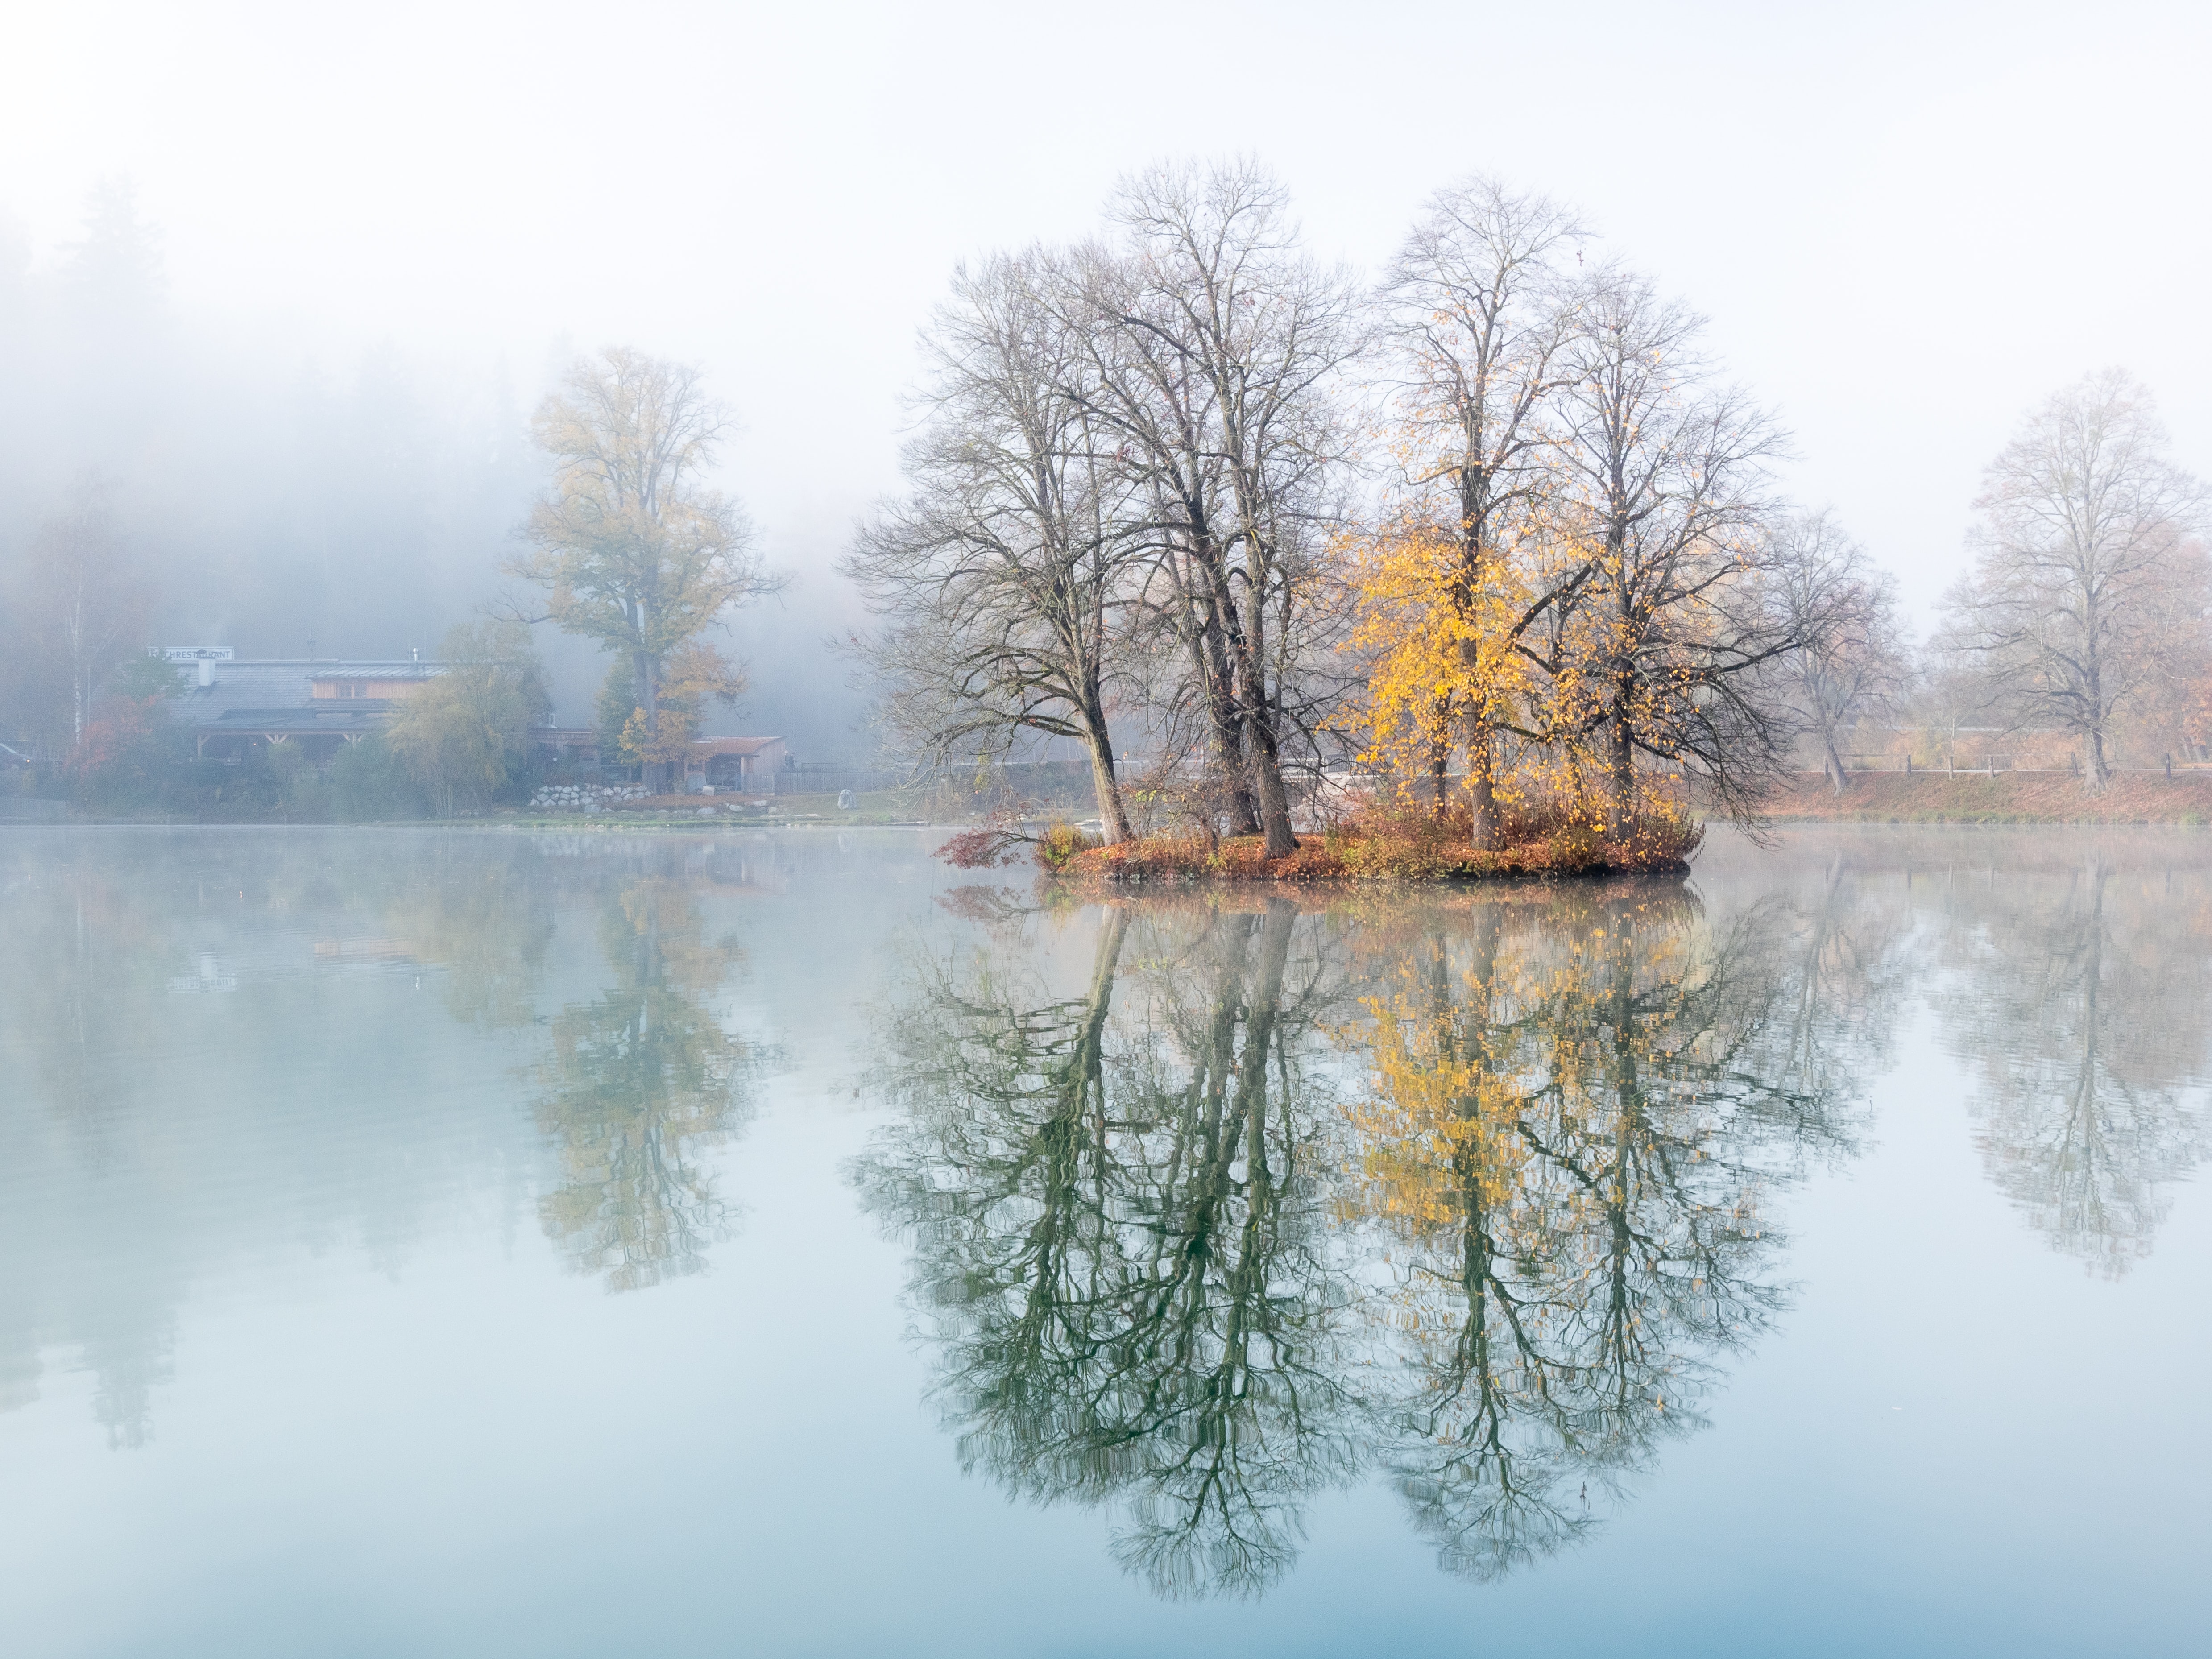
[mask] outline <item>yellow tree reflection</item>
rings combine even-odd
[[[1849,1146],[1841,1091],[1801,1082],[1805,1042],[1840,1069],[1850,1033],[1816,1025],[1802,979],[1830,970],[1799,923],[1769,908],[1716,930],[1677,885],[1432,898],[1344,897],[1316,912],[1272,899],[1243,914],[1185,897],[1114,905],[1103,916],[1087,993],[1057,998],[1010,975],[1032,945],[1001,922],[972,962],[924,974],[889,1024],[888,1091],[904,1113],[858,1170],[873,1208],[915,1239],[913,1294],[939,1350],[937,1395],[969,1466],[1028,1496],[1112,1504],[1125,1516],[1115,1553],[1164,1594],[1257,1592],[1288,1568],[1314,1494],[1374,1468],[1385,1471],[1450,1568],[1486,1577],[1565,1544],[1593,1523],[1586,1494],[1642,1466],[1663,1437],[1695,1427],[1723,1356],[1765,1327],[1780,1303],[1770,1195],[1815,1155]]]
[[[1788,1002],[1774,932],[1753,926],[1715,941],[1679,888],[1577,890],[1545,906],[1479,902],[1453,927],[1395,947],[1391,988],[1370,1000],[1373,1091],[1351,1115],[1364,1139],[1364,1204],[1389,1235],[1388,1291],[1368,1304],[1389,1334],[1405,1385],[1395,1401],[1376,1401],[1382,1460],[1448,1568],[1488,1578],[1571,1540],[1591,1524],[1588,1483],[1607,1487],[1644,1464],[1661,1437],[1698,1426],[1717,1357],[1765,1328],[1781,1294],[1765,1270],[1775,1244],[1765,1199],[1819,1142],[1842,1143],[1824,1098],[1801,1091],[1770,1063]]]

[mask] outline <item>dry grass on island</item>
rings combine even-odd
[[[1585,813],[1557,805],[1510,808],[1502,814],[1498,848],[1481,851],[1472,845],[1473,814],[1463,804],[1439,814],[1426,809],[1372,809],[1300,835],[1297,848],[1284,858],[1269,859],[1261,836],[1155,835],[1109,845],[1068,823],[1054,823],[1037,836],[1008,825],[964,831],[939,848],[938,854],[960,868],[979,868],[1018,862],[1025,850],[1048,875],[1077,884],[1208,881],[1305,883],[1685,873],[1702,839],[1704,827],[1668,804],[1648,805],[1630,836],[1611,837]]]

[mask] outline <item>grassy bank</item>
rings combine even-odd
[[[1853,773],[1850,787],[1838,794],[1823,776],[1801,776],[1768,799],[1764,811],[1774,822],[1813,822],[2212,825],[2212,773],[2178,773],[2170,780],[2158,773],[2120,773],[2099,794],[2086,793],[2078,777],[2067,773]]]

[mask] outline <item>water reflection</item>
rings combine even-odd
[[[1174,901],[1117,905],[1099,917],[1085,994],[1055,997],[1035,975],[1044,946],[1011,936],[918,971],[915,994],[890,1013],[884,1088],[904,1112],[856,1172],[871,1207],[915,1239],[914,1294],[939,1353],[936,1394],[966,1463],[1024,1497],[1112,1504],[1117,1556],[1162,1593],[1255,1592],[1289,1567],[1311,1494],[1371,1468],[1385,1471],[1448,1569],[1486,1577],[1561,1546],[1593,1522],[1587,1493],[1644,1466],[1662,1439],[1696,1428],[1721,1357],[1758,1334],[1779,1305],[1772,1193],[1851,1142],[1844,1089],[1804,1080],[1803,1045],[1843,1046],[1827,1002],[1797,982],[1808,961],[1785,907],[1766,906],[1717,931],[1679,886],[1634,886],[1304,909],[1281,898],[1255,909]]]
[[[599,999],[564,1007],[551,1021],[551,1052],[537,1070],[544,1090],[536,1109],[537,1123],[557,1151],[561,1183],[539,1201],[541,1223],[580,1272],[604,1275],[611,1290],[630,1290],[701,1270],[708,1245],[728,1236],[729,1213],[702,1158],[731,1134],[738,1121],[743,1049],[704,1004],[726,981],[740,953],[733,938],[708,942],[692,888],[664,876],[629,882],[604,898],[599,937],[614,981]]]
[[[0,848],[0,1412],[28,1407],[64,1373],[111,1445],[134,1448],[154,1434],[194,1295],[283,1262],[352,1261],[399,1279],[441,1258],[428,1245],[462,1230],[523,1235],[516,1258],[629,1291],[696,1272],[726,1256],[763,1051],[734,1038],[733,998],[782,1002],[812,1065],[860,1053],[900,1109],[858,1171],[866,1203],[913,1242],[913,1284],[945,1419],[969,1468],[1012,1492],[1108,1509],[1129,1570],[1165,1594],[1259,1590],[1289,1570],[1317,1495],[1354,1479],[1385,1481],[1449,1571],[1491,1577],[1587,1534],[1679,1437],[1716,1414],[1733,1358],[1769,1327],[1787,1291],[1786,1190],[1810,1166],[1850,1158],[1902,1027],[1927,1018],[1965,1079],[1963,1132],[2033,1233],[2105,1274],[2154,1249],[2177,1183],[2212,1152],[2212,890],[2201,844],[2067,836],[1826,834],[1796,854],[1703,860],[1693,884],[1322,901],[1185,900],[1042,911],[1027,890],[962,889],[915,938],[906,988],[872,1027],[852,1010],[898,884],[928,880],[924,849],[611,837],[15,832]]]
[[[1802,1087],[1772,1060],[1803,1000],[1783,996],[1785,936],[1761,913],[1716,937],[1680,889],[1577,890],[1544,907],[1483,902],[1425,918],[1425,936],[1395,957],[1389,991],[1369,1000],[1371,1092],[1352,1115],[1362,1143],[1358,1218],[1378,1223],[1388,1267],[1368,1316],[1386,1330],[1399,1388],[1375,1402],[1377,1453],[1447,1568],[1486,1578],[1558,1547],[1590,1523],[1582,1492],[1644,1467],[1661,1439],[1697,1427],[1721,1357],[1763,1331],[1780,1302],[1770,1198],[1814,1156],[1842,1151],[1849,1136],[1833,1087]]]
[[[945,1347],[941,1393],[964,1461],[1024,1494],[1117,1499],[1129,1516],[1115,1547],[1130,1566],[1163,1589],[1264,1585],[1287,1565],[1298,1534],[1298,1498],[1357,1466],[1339,1332],[1350,1289],[1328,1259],[1328,1203],[1340,1133],[1325,1091],[1307,1073],[1314,1027],[1341,981],[1319,954],[1327,943],[1285,902],[1249,913],[1153,911],[1135,921],[1118,908],[1103,918],[1085,994],[1054,999],[1022,974],[1020,957],[933,969],[892,1023],[893,1088],[910,1114],[863,1172],[871,1205],[918,1232],[917,1289]]]
[[[91,1412],[118,1449],[147,1443],[161,1386],[173,1377],[179,1310],[198,1284],[249,1262],[343,1249],[397,1279],[411,1268],[426,1235],[538,1212],[566,1261],[623,1289],[697,1270],[729,1217],[708,1155],[743,1126],[747,1059],[715,1005],[740,958],[708,910],[763,890],[761,848],[608,838],[245,833],[14,834],[0,843],[0,1412],[34,1403],[53,1364],[90,1374]]]
[[[2109,1277],[2149,1251],[2171,1202],[2170,1188],[2212,1152],[2212,1124],[2201,1089],[2212,1040],[2212,910],[2201,882],[2176,884],[2169,870],[2117,867],[2111,854],[2094,847],[2075,859],[2009,860],[2002,876],[1969,877],[1947,893],[1943,962],[1952,971],[1936,996],[1950,1044],[1972,1076],[1976,1139],[1992,1181],[2054,1245]]]

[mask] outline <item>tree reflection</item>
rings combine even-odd
[[[1352,1116],[1364,1139],[1364,1207],[1390,1238],[1386,1293],[1368,1303],[1407,1381],[1396,1397],[1375,1401],[1377,1453],[1447,1568],[1486,1579],[1559,1547],[1592,1524],[1584,1494],[1643,1465],[1660,1439],[1702,1425],[1701,1403],[1718,1377],[1713,1360],[1766,1328],[1781,1293],[1765,1273],[1776,1241],[1764,1203],[1816,1146],[1842,1144],[1831,1100],[1776,1079],[1763,1054],[1788,1003],[1778,994],[1778,935],[1759,917],[1714,941],[1679,888],[1632,886],[1572,893],[1544,908],[1480,902],[1457,917],[1437,912],[1425,938],[1391,949],[1393,988],[1370,1001],[1374,1090]]]
[[[893,1086],[910,1115],[861,1170],[872,1206],[918,1235],[915,1289],[945,1349],[938,1393],[966,1463],[1037,1499],[1117,1500],[1130,1519],[1115,1542],[1119,1559],[1164,1593],[1257,1590],[1285,1571],[1300,1538],[1300,1497],[1351,1472],[1356,1460],[1335,1332],[1350,1287],[1328,1261],[1324,1176],[1331,1124],[1304,1073],[1298,1039],[1316,1014],[1314,963],[1294,972],[1295,909],[1278,903],[1256,913],[1106,914],[1085,995],[1057,1000],[1000,983],[988,960],[965,975],[939,970],[896,1021]],[[1123,966],[1133,930],[1142,939],[1142,968]],[[1128,982],[1127,1006],[1114,1016],[1117,975]]]
[[[1778,1304],[1768,1200],[1814,1154],[1849,1145],[1835,1093],[1789,1079],[1798,940],[1764,914],[1717,938],[1678,887],[1628,887],[1554,897],[1387,905],[1303,915],[1285,900],[1246,915],[1170,902],[1107,910],[1084,994],[1056,997],[1004,977],[1019,939],[926,974],[891,1019],[887,1086],[905,1113],[858,1171],[872,1207],[916,1239],[913,1291],[941,1350],[936,1390],[967,1465],[1031,1498],[1113,1503],[1127,1516],[1115,1553],[1162,1592],[1255,1592],[1292,1560],[1308,1498],[1370,1467],[1385,1470],[1449,1568],[1486,1577],[1563,1545],[1592,1523],[1583,1494],[1640,1466],[1662,1437],[1696,1427],[1720,1357],[1765,1328]]]
[[[1776,971],[1788,992],[1765,1060],[1808,1094],[1852,1094],[1863,1078],[1892,1064],[1893,1042],[1918,963],[1908,906],[1895,890],[1873,885],[1840,850],[1831,850],[1820,865],[1817,881],[1761,899],[1778,932]]]
[[[179,1307],[210,1267],[290,1239],[318,1250],[351,1237],[386,1270],[396,1272],[424,1227],[466,1204],[523,1134],[497,1094],[459,1113],[414,1080],[461,1072],[489,1032],[526,1028],[554,909],[532,851],[478,841],[345,836],[237,837],[191,834],[10,843],[0,857],[0,1123],[10,1155],[0,1175],[0,1411],[37,1400],[52,1350],[90,1375],[92,1410],[115,1448],[141,1447],[155,1436],[155,1409],[173,1370]],[[459,1022],[424,1017],[434,986]]]
[[[2156,871],[2118,872],[2095,848],[2077,866],[2058,872],[2019,872],[1953,889],[1949,961],[1960,972],[1936,1000],[1950,1024],[1952,1045],[1974,1072],[1978,1142],[1994,1182],[2057,1248],[2111,1277],[2148,1252],[2171,1203],[2160,1184],[2180,1178],[2212,1152],[2212,1129],[2198,1093],[2212,1032],[2212,969],[2204,941],[2212,933],[2201,896],[2179,903]]]
[[[649,877],[623,884],[605,904],[600,934],[615,983],[592,1003],[570,1005],[552,1019],[551,1053],[539,1068],[538,1127],[556,1146],[562,1184],[540,1201],[542,1224],[581,1273],[604,1275],[611,1290],[631,1290],[700,1270],[707,1246],[726,1237],[729,1214],[700,1158],[736,1127],[744,1051],[702,1004],[724,983],[738,954],[732,942],[708,942],[690,887],[673,878]]]
[[[409,945],[414,960],[441,970],[435,979],[450,1014],[463,1024],[489,1030],[520,1026],[532,1021],[545,956],[556,930],[549,883],[491,878],[463,866],[392,897],[385,906],[386,925]]]

